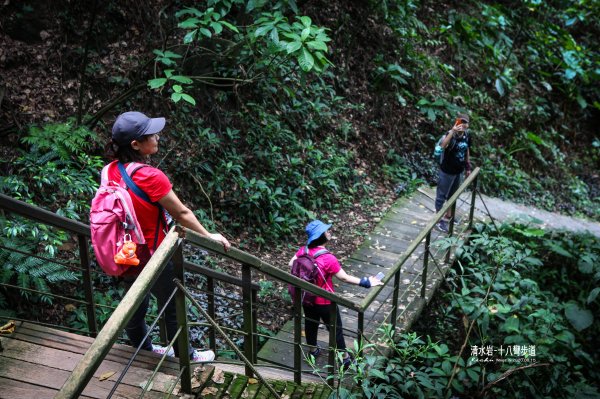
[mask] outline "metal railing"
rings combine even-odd
[[[76,235],[78,244],[79,254],[79,267],[68,265],[64,265],[67,269],[76,270],[82,273],[82,286],[84,293],[85,300],[80,300],[76,298],[66,297],[50,292],[44,292],[15,286],[5,283],[0,283],[0,287],[22,291],[26,290],[35,293],[63,299],[76,303],[80,303],[86,305],[86,311],[88,331],[91,336],[96,336],[98,331],[98,325],[96,317],[96,305],[94,302],[93,274],[99,272],[93,270],[91,266],[89,254],[89,244],[90,232],[89,225],[60,216],[54,213],[12,198],[0,193],[0,209],[41,223],[55,227]],[[48,262],[61,263],[56,259],[50,259],[37,256],[33,254],[22,252],[23,256],[29,256],[41,258]],[[83,332],[84,331],[62,326],[60,327],[72,331]],[[15,251],[15,248],[1,247],[6,251]],[[10,318],[14,320],[29,321],[21,318]],[[51,324],[43,323],[38,323],[49,326]]]
[[[183,392],[189,392],[191,378],[189,357],[187,353],[188,339],[186,309],[186,299],[196,302],[182,286],[183,270],[191,269],[208,277],[208,287],[214,295],[214,281],[241,285],[243,305],[243,327],[241,331],[221,328],[215,321],[215,309],[209,298],[208,311],[200,310],[210,326],[209,340],[212,350],[216,349],[216,333],[220,335],[232,346],[227,333],[239,333],[244,337],[242,353],[234,344],[232,348],[243,362],[247,376],[255,375],[262,379],[255,366],[269,364],[263,359],[257,359],[257,340],[256,289],[253,274],[260,273],[282,283],[296,286],[293,309],[294,327],[293,339],[290,343],[294,346],[292,367],[274,363],[270,365],[293,372],[295,383],[301,383],[303,353],[302,348],[302,311],[300,298],[303,290],[309,291],[332,302],[330,309],[332,323],[329,327],[329,346],[335,348],[337,306],[341,306],[358,314],[356,336],[360,342],[364,339],[365,312],[379,294],[393,278],[393,305],[389,323],[396,328],[401,269],[420,245],[424,245],[421,298],[425,298],[425,289],[427,282],[432,229],[449,209],[453,213],[449,228],[449,237],[454,234],[454,217],[457,199],[467,188],[472,187],[472,198],[470,206],[468,228],[472,226],[479,168],[476,168],[436,215],[430,221],[400,256],[383,278],[384,285],[373,288],[361,302],[357,303],[340,295],[327,291],[301,279],[250,254],[235,248],[225,251],[220,243],[213,241],[185,228],[170,232],[125,296],[61,390],[60,398],[76,397],[83,389],[110,349],[143,297],[171,257],[175,263],[178,290],[175,296],[177,302],[179,330],[180,375]],[[181,249],[182,241],[204,249],[241,264],[241,280],[184,261]],[[335,351],[329,350],[328,362],[332,374],[335,363]],[[78,224],[78,234],[90,234]],[[449,250],[444,260],[449,261],[450,254]],[[0,207],[5,205],[0,200]]]

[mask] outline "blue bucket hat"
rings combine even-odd
[[[308,236],[307,245],[308,245],[313,241],[317,239],[331,227],[331,224],[326,224],[319,220],[314,220],[307,224],[305,230]]]

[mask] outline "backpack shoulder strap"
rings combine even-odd
[[[108,184],[109,181],[108,176],[108,168],[109,170],[110,163],[106,165],[105,165],[102,170],[101,173],[101,181],[100,186],[104,186]]]
[[[127,187],[133,191],[136,195],[145,201],[152,204],[157,205],[152,202],[146,193],[137,186],[131,177],[132,174],[139,169],[147,165],[131,162],[126,168],[121,162],[117,162],[118,166],[121,176]]]
[[[323,249],[318,251],[313,255],[313,258],[317,259],[316,258],[327,253],[329,253],[330,252],[326,249]]]

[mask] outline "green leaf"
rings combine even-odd
[[[175,93],[181,93],[183,90],[182,86],[178,85],[173,85],[173,89]]]
[[[220,22],[221,24],[229,29],[234,32],[239,33],[239,31],[237,27],[226,21],[221,20]]]
[[[548,248],[557,254],[568,258],[573,258],[573,255],[568,251],[557,243],[553,241],[548,241]]]
[[[577,75],[577,72],[575,70],[568,68],[565,71],[564,76],[565,74],[566,79],[571,80]]]
[[[576,98],[576,100],[582,109],[583,109],[587,108],[588,104],[586,100],[580,95],[579,94]]]
[[[301,33],[301,41],[304,42],[308,37],[310,33],[310,28],[304,28]]]
[[[263,36],[272,29],[275,29],[270,25],[259,26],[255,31],[254,34],[256,37],[260,37]]]
[[[197,28],[197,27],[200,22],[200,20],[196,18],[190,18],[186,20],[179,23],[178,26],[179,27],[185,29],[193,28]]]
[[[327,46],[324,42],[320,41],[316,41],[314,40],[306,43],[307,47],[313,50],[316,50],[327,51]]]
[[[189,84],[193,83],[193,80],[190,78],[186,76],[180,75],[172,75],[169,79],[177,81],[181,83]]]
[[[182,56],[181,55],[170,51],[166,51],[164,54],[164,57],[171,58],[182,58]]]
[[[288,54],[294,53],[294,52],[298,50],[302,47],[302,43],[297,41],[293,42],[291,42],[287,44],[286,49]]]
[[[389,381],[389,377],[381,371],[377,369],[373,368],[369,370],[369,375],[385,381]]]
[[[192,42],[195,38],[197,34],[197,30],[196,29],[189,32],[185,35],[183,40],[184,44],[188,44]]]
[[[200,33],[209,38],[213,37],[212,36],[212,34],[210,30],[205,28],[200,28]]]
[[[299,18],[303,25],[308,28],[311,26],[312,22],[310,17],[306,16],[303,16]]]
[[[582,256],[579,259],[577,263],[579,271],[582,273],[587,274],[592,274],[594,271],[594,257],[587,253]]]
[[[500,78],[497,78],[495,82],[495,87],[500,96],[504,96],[505,92],[504,84],[503,83]]]
[[[172,101],[176,103],[180,101],[182,97],[182,94],[180,93],[174,92],[176,93],[172,93],[171,97]]]
[[[594,301],[597,297],[600,292],[600,287],[597,287],[593,289],[588,296],[587,300],[586,301],[588,304]]]
[[[513,332],[520,333],[519,326],[520,323],[518,317],[509,317],[504,323],[501,328],[504,331],[509,333]]]
[[[196,105],[196,102],[194,98],[187,94],[183,93],[181,95],[182,99],[189,103],[193,105]]]
[[[578,304],[572,302],[565,305],[565,314],[567,318],[572,325],[577,331],[581,331],[589,327],[593,323],[594,319],[592,312],[586,309],[580,308]]]
[[[167,80],[166,78],[157,78],[148,81],[148,86],[149,84],[150,89],[155,89],[164,86]]]
[[[220,34],[222,32],[223,28],[222,24],[217,22],[211,22],[210,25],[213,29],[216,35]]]
[[[310,71],[313,68],[314,64],[314,58],[306,48],[303,48],[301,53],[297,58],[298,61],[302,69],[306,72]]]

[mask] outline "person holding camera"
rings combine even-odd
[[[454,125],[442,139],[440,145],[443,151],[440,162],[439,178],[436,193],[435,205],[436,213],[442,208],[444,204],[456,191],[460,185],[463,172],[468,176],[471,171],[470,156],[471,138],[469,134],[469,115],[460,113],[462,114],[458,114]],[[443,232],[448,232],[448,225],[451,215],[449,210],[443,219],[437,224],[437,228]]]

